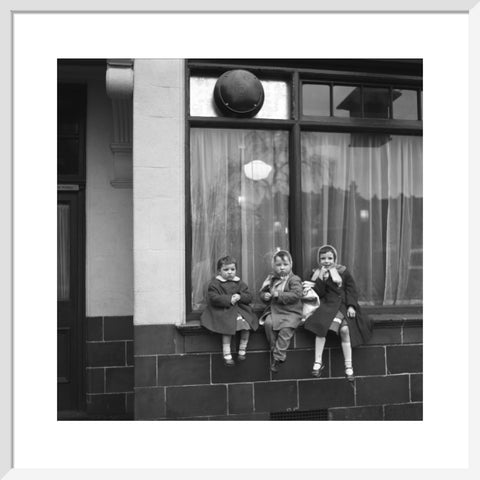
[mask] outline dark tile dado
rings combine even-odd
[[[423,374],[411,374],[410,376],[410,380],[411,402],[423,402]]]
[[[354,389],[352,385],[344,379],[321,379],[315,380],[309,380],[299,381],[299,406],[300,410],[311,410],[336,407],[349,406],[354,406]]]
[[[202,331],[202,333],[185,335],[184,338],[184,349],[185,353],[200,353],[213,352],[218,353],[222,351],[222,337],[218,334],[214,334]]]
[[[121,366],[125,365],[125,342],[91,343],[87,342],[87,365],[92,367],[97,366]]]
[[[198,355],[183,355],[159,356],[157,362],[158,367],[157,379],[158,385],[186,385],[205,384],[210,383],[210,355],[196,354]]]
[[[423,403],[412,403],[408,404],[396,405],[385,405],[385,420],[408,420],[419,421],[423,420]]]
[[[134,383],[134,367],[121,367],[119,368],[106,368],[106,392],[129,392],[133,391]]]
[[[421,326],[405,326],[403,330],[403,343],[407,344],[410,343],[423,343],[423,327]]]
[[[357,405],[374,405],[398,403],[405,403],[409,402],[409,375],[396,375],[394,376],[364,377],[356,378],[356,397]]]
[[[141,355],[170,354],[176,353],[175,339],[178,334],[174,325],[136,325],[134,328],[134,355]]]
[[[135,364],[134,373],[135,380],[134,384],[136,388],[137,387],[156,386],[157,382],[157,371],[156,356],[149,356],[147,357],[135,357]]]
[[[87,384],[87,393],[105,393],[105,380],[104,382],[105,368],[86,368]]]
[[[270,363],[268,352],[248,352],[245,361],[241,362],[236,361],[235,367],[225,367],[222,355],[212,354],[212,383],[240,383],[261,381],[270,379],[270,373],[269,369]],[[237,360],[235,354],[233,359]]]
[[[333,420],[335,421],[340,420],[344,421],[357,420],[365,421],[376,420],[383,420],[383,406],[370,406],[368,407],[361,407],[339,408],[335,408],[329,409],[329,420]]]
[[[253,384],[249,383],[244,384],[234,384],[228,385],[228,394],[229,410],[229,414],[242,414],[249,413],[253,412]]]
[[[423,370],[423,345],[404,345],[402,346],[387,346],[386,350],[387,354],[387,370],[389,374],[404,373],[408,372],[417,373],[421,373]]]
[[[279,412],[298,408],[297,401],[297,383],[293,381],[277,381],[273,382],[260,382],[254,384],[254,404],[256,412]]]
[[[86,340],[89,341],[103,341],[103,317],[87,317],[86,320],[87,325]]]
[[[226,385],[210,385],[206,386],[192,386],[182,387],[176,386],[170,387],[166,387],[166,414],[168,418],[201,416],[220,415],[225,415],[227,412],[227,389]]]
[[[165,387],[155,387],[151,388],[135,388],[135,420],[148,420],[164,418],[166,414],[165,405]]]
[[[107,342],[107,340],[133,340],[133,316],[116,316],[114,317],[104,317],[104,338]]]
[[[292,351],[288,351],[286,361],[281,365],[277,374],[272,375],[272,379],[276,380],[293,379],[311,378],[311,374],[314,358],[314,352],[306,350],[294,350]],[[325,367],[324,372],[324,377],[328,377],[329,365],[328,356],[325,351],[324,358]]]
[[[132,341],[127,341],[126,344],[126,364],[129,366],[133,366],[134,364],[134,352],[133,354],[134,346],[134,342]]]
[[[393,326],[381,326],[375,325],[372,335],[367,345],[374,345],[397,344],[402,344],[402,339],[401,326],[397,325]]]
[[[125,394],[107,394],[91,395],[87,394],[86,399],[87,412],[91,414],[101,414],[107,416],[112,415],[126,414],[126,399]]]
[[[356,376],[375,375],[386,375],[385,358],[385,351],[384,347],[367,346],[369,347],[364,347],[354,348],[352,352],[353,367]],[[331,349],[331,364],[332,362],[331,373],[332,377],[344,377],[345,373],[343,353],[341,349]]]

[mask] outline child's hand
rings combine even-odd
[[[278,298],[279,297],[279,293],[278,291],[274,291],[273,296],[274,298]]]
[[[354,318],[356,315],[356,310],[351,306],[349,306],[347,310],[347,316],[351,318]]]
[[[241,298],[239,294],[233,294],[231,300],[232,305],[235,305],[240,299]]]
[[[267,293],[264,293],[264,298],[267,302],[268,301],[272,298],[272,296],[269,292],[265,292]]]

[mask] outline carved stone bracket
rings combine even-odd
[[[129,59],[107,59],[106,86],[107,93],[112,102],[113,126],[113,140],[110,147],[113,154],[114,166],[113,179],[110,183],[115,188],[132,188],[133,180],[132,144],[133,130],[133,102],[132,104],[134,75],[133,68],[133,60]]]

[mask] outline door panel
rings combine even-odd
[[[82,195],[80,191],[59,191],[57,197],[57,393],[58,411],[75,411],[81,409],[82,405],[83,359],[83,337],[81,325],[82,314],[81,269],[83,248],[82,224],[81,207]]]

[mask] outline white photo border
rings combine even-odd
[[[1,432],[0,476],[6,472],[7,476],[40,478],[44,475],[49,478],[59,475],[70,477],[90,475],[97,476],[112,475],[118,478],[127,475],[152,478],[159,475],[159,470],[118,470],[108,469],[88,470],[38,469],[25,466],[28,470],[13,468],[13,438],[15,434],[13,419],[14,402],[12,398],[13,378],[12,352],[13,348],[12,335],[14,322],[13,287],[13,279],[15,275],[12,258],[16,243],[13,237],[13,172],[14,161],[12,124],[15,114],[12,91],[13,87],[13,29],[14,17],[23,13],[15,13],[15,1],[2,7],[2,23],[5,27],[2,34],[6,41],[2,43],[6,56],[9,60],[9,74],[2,79],[2,94],[5,100],[2,105],[10,105],[10,109],[5,108],[1,115],[4,156],[4,161],[0,162],[2,184],[0,205],[3,223],[8,225],[7,231],[1,238],[2,266],[8,266],[12,268],[2,268],[0,289],[2,296],[1,308],[3,320],[0,337],[4,347],[0,350],[2,357],[0,363],[2,384],[11,388],[5,389],[10,395],[4,394],[0,401]],[[474,125],[478,127],[478,121],[475,117],[475,109],[471,106],[480,106],[479,94],[473,86],[480,85],[478,65],[480,38],[480,8],[476,1],[462,2],[447,1],[436,2],[432,8],[425,7],[423,2],[416,1],[414,6],[406,2],[389,2],[389,8],[400,14],[416,11],[440,13],[467,11],[470,23],[469,40],[470,86],[468,98],[470,138],[469,143],[470,151],[469,155],[468,178],[469,187],[467,204],[460,203],[456,206],[467,211],[470,216],[470,249],[465,263],[471,268],[467,273],[469,277],[469,309],[471,314],[475,313],[474,296],[474,278],[472,265],[478,265],[478,253],[472,247],[479,244],[478,232],[473,229],[476,218],[474,206],[479,205],[478,190],[475,180],[478,167],[472,160],[479,157],[479,148],[474,140],[478,134],[474,129]],[[104,9],[101,1],[94,2],[91,7],[86,1],[81,5],[66,7],[60,2],[43,2],[42,8],[35,7],[35,14],[42,15],[50,11],[74,11],[79,14],[93,12],[102,6],[102,12],[115,13],[122,10],[117,7]],[[478,474],[475,448],[478,444],[478,415],[475,408],[469,408],[470,438],[469,446],[471,454],[469,467],[458,472],[459,476],[464,474],[472,477],[475,470]],[[474,370],[474,366],[478,364],[472,354],[476,346],[474,342],[479,329],[474,322],[469,322],[469,347],[470,359],[468,365],[458,364],[456,368],[464,374]],[[324,2],[321,9],[311,7],[312,2],[303,2],[310,5],[301,11],[341,11],[347,13],[353,11],[352,2]],[[299,466],[294,473],[298,475],[318,475],[318,471],[305,470],[301,469],[303,454],[302,439],[291,440],[299,447],[295,452]],[[260,471],[226,471],[218,469],[213,471],[197,471],[195,475],[213,476],[238,475],[243,477]],[[455,350],[463,347],[460,331],[455,344],[445,346],[444,358],[446,362],[455,362]],[[354,12],[360,16],[362,11],[386,11],[381,1],[376,2],[362,2],[362,8],[355,5]],[[460,242],[460,238],[466,231],[456,232],[457,237],[451,233],[446,225],[445,232],[436,232],[440,236],[444,234],[448,244]],[[136,2],[136,12],[157,12],[154,2]],[[399,474],[418,475],[422,474],[422,470],[388,470],[388,476]],[[363,469],[361,473],[369,478],[375,475],[386,475],[384,470]],[[470,382],[470,406],[478,405],[478,392],[474,391],[472,382]],[[188,7],[181,8],[186,2],[176,2],[172,10],[187,10]],[[337,446],[348,455],[348,438],[343,445]],[[185,454],[185,463],[178,467],[188,467],[189,455],[187,448]],[[169,478],[180,474],[180,470],[168,470]],[[457,405],[453,404],[450,412],[445,412],[446,415],[455,415]],[[237,12],[248,12],[247,5],[243,4],[242,9],[234,8]],[[234,443],[235,431],[232,423],[230,440]],[[238,462],[232,462],[232,468],[240,468]],[[301,10],[302,2],[296,2],[295,7]],[[375,456],[375,445],[371,446],[371,455]],[[444,384],[448,389],[449,379],[444,378]],[[250,422],[235,422],[235,425],[244,425]],[[260,456],[262,450],[260,444],[256,450]],[[121,432],[121,421],[115,430]],[[217,466],[212,458],[211,469]],[[335,475],[344,471],[331,470]],[[408,445],[405,452],[398,453],[405,456],[408,451]],[[446,96],[455,93],[454,87]],[[278,475],[285,474],[286,470],[282,469]],[[442,476],[443,472],[437,470],[436,474]],[[87,429],[90,422],[83,422]],[[269,470],[269,474],[275,474],[274,470]],[[318,468],[322,467],[321,457]],[[163,422],[159,422],[159,432]],[[454,191],[461,188],[453,186]],[[202,7],[210,3],[203,2]],[[143,9],[143,4],[150,4]],[[446,71],[449,66],[445,61]],[[439,300],[444,296],[439,293]],[[191,6],[198,11],[199,7]],[[276,2],[274,8],[279,9]],[[9,230],[12,235],[6,235]],[[442,370],[442,364],[437,367]],[[132,443],[137,439],[131,438]],[[258,5],[258,1],[251,4]]]

